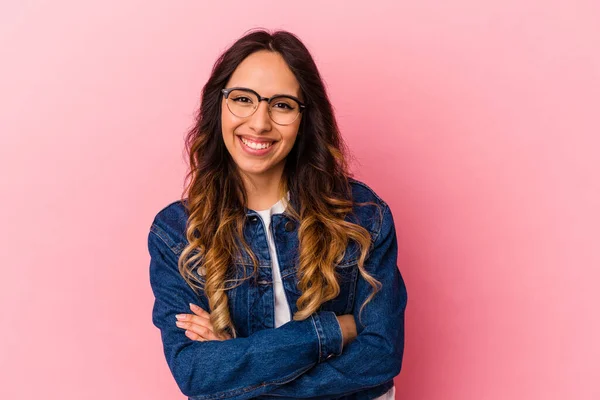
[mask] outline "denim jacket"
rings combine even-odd
[[[187,243],[184,233],[187,217],[181,201],[170,203],[155,216],[148,237],[148,248],[151,257],[149,271],[151,287],[155,298],[152,314],[153,324],[160,330],[165,357],[171,372],[182,393],[190,399],[289,399],[300,398],[323,399],[374,399],[392,387],[394,377],[400,373],[404,347],[404,314],[407,302],[407,293],[404,281],[397,266],[397,240],[394,222],[389,206],[371,189],[360,181],[350,178],[353,198],[357,202],[373,201],[380,207],[381,213],[372,205],[356,206],[346,219],[367,228],[371,236],[371,249],[364,268],[383,285],[380,290],[362,310],[362,325],[358,319],[359,308],[373,289],[360,275],[357,266],[358,246],[351,241],[341,262],[334,267],[339,274],[340,294],[335,298],[322,304],[319,310],[301,322],[292,320],[274,329],[274,302],[271,263],[265,227],[255,210],[246,209],[247,221],[244,226],[244,236],[260,263],[259,275],[228,291],[229,310],[239,337],[221,341],[194,341],[185,336],[183,329],[176,326],[176,313],[191,313],[188,303],[195,303],[209,312],[208,301],[204,294],[197,295],[180,275],[177,265],[178,258]],[[297,285],[298,238],[297,233],[299,223],[286,213],[273,214],[270,227],[275,242],[283,284],[292,315],[297,311],[296,302],[300,295]],[[358,336],[342,349],[342,333],[336,315],[354,314]],[[234,260],[237,269],[251,275],[253,266],[249,256],[244,252]],[[203,277],[201,268],[195,272],[201,281]],[[289,199],[296,208],[296,199]]]

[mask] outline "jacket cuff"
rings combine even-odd
[[[341,327],[335,313],[332,311],[319,311],[311,315],[316,330],[319,343],[319,358],[318,362],[320,363],[332,357],[341,355],[343,347],[343,337]]]

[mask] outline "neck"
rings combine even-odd
[[[282,195],[280,189],[280,185],[282,177],[283,169],[279,169],[279,171],[271,171],[267,174],[259,175],[250,175],[242,174],[242,178],[244,182],[245,189],[248,200],[247,208],[254,210],[262,210],[270,208],[274,204],[281,199]]]

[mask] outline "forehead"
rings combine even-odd
[[[238,86],[251,88],[256,91],[262,96],[269,97],[275,94],[288,94],[296,96],[300,96],[300,87],[297,80],[285,61],[279,53],[263,50],[250,54],[243,60],[233,73],[226,86],[231,87]]]

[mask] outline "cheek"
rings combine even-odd
[[[284,137],[285,145],[282,150],[287,155],[291,150],[294,146],[298,138],[296,131],[288,133]]]
[[[221,120],[222,133],[225,136],[231,135],[236,126],[236,121],[234,121],[231,115],[228,111],[227,109],[222,109]]]
[[[289,130],[289,131],[285,133],[286,139],[293,147],[293,145],[297,139],[298,141],[299,133],[299,126],[295,126],[294,128],[290,129]]]

